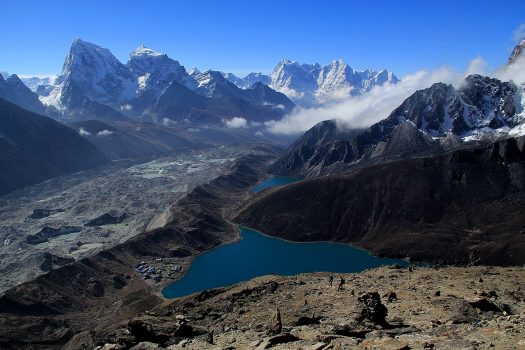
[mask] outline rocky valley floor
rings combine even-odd
[[[102,327],[78,335],[71,340],[65,349],[284,349],[510,349],[525,349],[525,271],[522,267],[508,268],[495,267],[399,268],[390,266],[342,276],[347,282],[340,291],[337,287],[340,275],[336,275],[333,286],[329,285],[327,273],[304,274],[292,277],[266,276],[225,288],[201,293],[161,304],[149,311],[121,323]]]

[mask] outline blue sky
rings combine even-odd
[[[107,47],[122,61],[126,61],[130,51],[141,44],[166,53],[189,68],[193,66],[231,71],[241,75],[250,71],[269,72],[282,57],[305,62],[325,63],[341,57],[354,68],[389,68],[400,76],[423,68],[430,69],[445,65],[462,71],[471,59],[480,54],[493,69],[505,62],[514,44],[513,34],[525,20],[525,1],[450,1],[446,0],[392,1],[293,1],[289,0],[239,1],[157,1],[153,0],[131,1],[92,0],[88,1],[60,1],[0,0],[3,15],[0,27],[2,51],[0,55],[0,70],[21,74],[42,74],[59,73],[71,42],[76,37]]]

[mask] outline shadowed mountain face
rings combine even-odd
[[[16,75],[12,75],[5,79],[0,73],[0,98],[18,105],[30,111],[41,114],[45,112],[45,108],[38,98]]]
[[[64,109],[62,117],[65,121],[84,120],[96,118],[103,121],[110,122],[124,121],[129,120],[127,117],[113,108],[105,104],[97,102],[89,98],[84,91],[76,82],[67,80],[62,85],[61,107]]]
[[[59,175],[85,169],[106,163],[107,159],[91,143],[80,136],[74,131],[51,119],[25,110],[7,101],[0,99],[0,169],[0,195],[24,186],[34,184]]]
[[[172,120],[188,120],[195,123],[221,123],[224,118],[243,117],[251,121],[263,121],[279,119],[287,112],[291,111],[294,105],[284,94],[277,92],[262,84],[258,83],[249,89],[241,89],[227,80],[218,72],[209,71],[195,75],[198,85],[197,90],[193,91],[175,81],[166,88],[153,105],[146,109],[145,115],[157,118],[166,118]]]
[[[496,142],[487,147],[469,150],[459,150],[437,157],[404,160],[387,163],[346,174],[307,180],[283,187],[262,192],[253,198],[237,216],[237,222],[275,236],[298,241],[314,241],[321,240],[349,242],[368,249],[377,254],[438,262],[459,263],[480,262],[486,264],[523,264],[525,260],[525,244],[523,240],[522,228],[525,220],[522,214],[525,207],[525,159],[524,138]]]
[[[272,165],[271,170],[274,174],[284,175],[314,177],[316,176],[343,172],[353,166],[365,166],[385,161],[432,154],[437,154],[442,148],[439,142],[434,140],[426,134],[415,127],[414,123],[407,121],[402,121],[388,132],[389,136],[370,145],[370,133],[359,129],[344,129],[338,125],[336,121],[331,120],[319,123],[307,132],[287,150],[283,156]],[[459,147],[461,143],[453,145]]]

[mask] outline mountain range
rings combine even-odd
[[[449,84],[435,83],[430,87],[416,92],[410,96],[387,117],[364,130],[352,130],[340,122],[333,120],[319,123],[297,140],[273,166],[273,171],[279,174],[311,176],[342,171],[348,167],[392,159],[433,154],[464,147],[469,143],[478,143],[513,136],[523,135],[525,117],[522,106],[525,102],[523,88],[513,83],[479,75],[469,75],[458,89]]]
[[[39,98],[49,116],[66,120],[77,120],[96,119],[113,122],[133,118],[161,121],[165,118],[176,121],[187,120],[194,122],[216,122],[235,117],[240,117],[257,122],[278,119],[292,109],[295,103],[308,106],[336,98],[363,93],[378,85],[398,82],[397,78],[391,71],[355,70],[339,59],[323,66],[317,64],[303,64],[285,59],[281,60],[270,75],[251,73],[241,79],[231,73],[212,71],[202,72],[195,68],[188,71],[178,61],[171,59],[167,55],[141,45],[131,53],[127,63],[122,63],[107,49],[80,39],[75,39],[64,62],[61,74],[55,78],[25,78],[21,80]]]
[[[385,70],[377,71],[371,70],[357,71],[340,59],[331,62],[321,67],[318,63],[312,64],[304,64],[294,61],[284,59],[279,62],[270,75],[265,75],[261,73],[251,73],[242,78],[238,77],[231,73],[222,73],[226,78],[241,88],[249,88],[258,81],[272,88],[285,94],[296,103],[305,106],[310,106],[328,101],[333,99],[362,94],[377,86],[387,83],[396,84],[399,80],[391,71]]]
[[[436,83],[427,88],[415,92],[407,98],[384,119],[364,129],[354,129],[342,121],[327,120],[317,124],[298,138],[272,166],[272,172],[276,174],[312,177],[343,172],[353,167],[362,167],[381,162],[407,158],[442,154],[455,149],[470,148],[489,144],[495,141],[511,137],[518,137],[525,134],[525,84],[499,80],[494,78],[475,74],[467,76],[457,88],[450,84]],[[501,69],[520,70],[520,61],[525,57],[525,38],[514,47],[506,65]],[[296,69],[308,70],[314,67],[296,65]]]
[[[110,158],[115,159],[138,153],[131,150],[138,140],[149,140],[152,136],[131,131],[133,122],[152,121],[158,125],[181,124],[222,125],[232,118],[239,118],[241,126],[260,125],[269,120],[277,120],[295,108],[293,100],[299,103],[319,103],[326,97],[362,94],[381,84],[396,84],[399,80],[391,71],[356,71],[340,59],[323,66],[316,64],[302,64],[288,60],[281,60],[270,76],[254,72],[241,79],[229,73],[211,70],[202,72],[195,68],[188,71],[178,62],[161,53],[141,45],[131,53],[126,64],[121,63],[108,49],[75,38],[66,58],[61,75],[50,84],[29,88],[16,75],[0,76],[0,97],[33,112],[48,115],[65,122],[79,130],[88,125],[97,131],[101,126],[84,122],[95,118],[107,126],[102,130],[113,130],[113,136],[102,141],[93,135],[83,134],[99,144]],[[525,132],[523,108],[523,86],[480,75],[469,75],[458,88],[449,84],[439,83],[413,93],[384,119],[363,130],[355,130],[337,121],[325,121],[315,126],[296,141],[272,167],[273,173],[309,177],[339,172],[354,166],[362,166],[388,160],[442,153],[453,149],[466,147],[470,144],[521,135]],[[523,40],[513,51],[508,64],[512,66],[523,54]],[[150,148],[160,150],[172,149],[163,145]],[[116,142],[117,135],[128,142]],[[194,142],[184,139],[181,144]]]
[[[111,122],[131,119],[161,121],[165,119],[176,121],[219,123],[225,119],[240,117],[253,121],[261,121],[278,118],[292,109],[294,105],[285,95],[260,86],[242,89],[225,79],[221,72],[209,71],[189,74],[180,63],[163,54],[142,45],[132,52],[126,64],[121,63],[108,49],[75,38],[65,61],[62,72],[52,85],[41,85],[35,90],[40,99],[47,108],[49,114],[58,118],[71,121],[78,120],[97,119]]]

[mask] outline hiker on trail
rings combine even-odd
[[[331,288],[333,284],[333,279],[334,279],[332,275],[330,275],[329,278],[329,284]]]
[[[341,276],[339,284],[337,289],[338,291],[343,289],[343,285],[345,284],[345,279]]]

